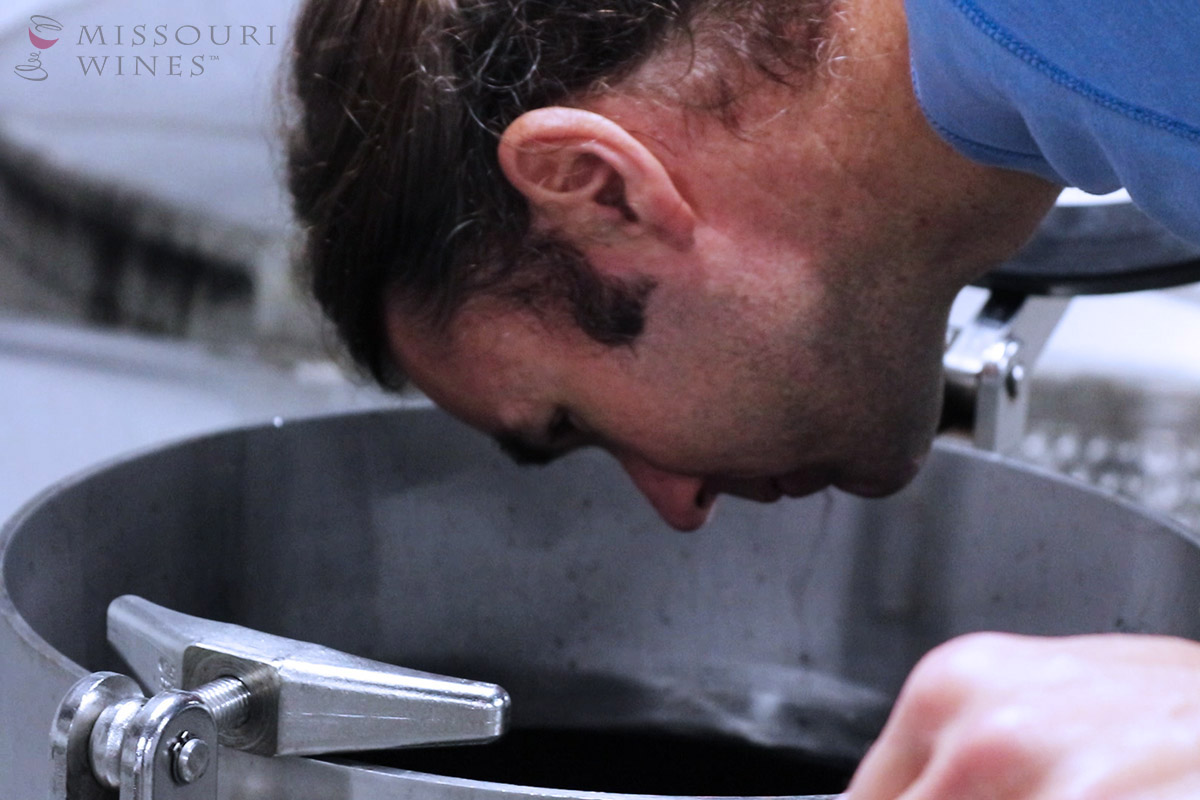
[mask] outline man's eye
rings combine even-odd
[[[507,455],[520,465],[546,465],[577,448],[598,443],[592,435],[579,425],[573,414],[563,408],[556,408],[546,426],[545,431],[534,440],[525,438],[531,434],[522,435],[517,433],[499,433],[495,437],[501,448]]]
[[[579,433],[579,429],[569,412],[563,408],[557,408],[547,429],[548,440],[552,443],[557,443],[570,438]]]

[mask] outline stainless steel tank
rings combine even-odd
[[[1200,551],[1184,529],[1096,491],[992,455],[941,441],[914,486],[885,501],[865,501],[833,492],[769,507],[727,500],[707,529],[687,536],[667,531],[607,457],[585,451],[537,471],[513,467],[487,440],[427,408],[292,422],[195,439],[100,468],[44,494],[4,527],[0,562],[0,795],[11,800],[43,800],[50,787],[49,740],[55,709],[75,681],[95,670],[129,671],[106,642],[105,609],[115,597],[133,593],[170,608],[413,668],[501,684],[512,695],[512,731],[497,744],[313,758],[257,756],[222,748],[219,788],[222,798],[438,798],[611,798],[621,795],[811,795],[837,792],[881,724],[907,672],[921,655],[947,638],[981,628],[1047,634],[1143,630],[1200,639]]]

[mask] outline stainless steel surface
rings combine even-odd
[[[887,501],[865,501],[832,492],[772,507],[728,501],[705,531],[684,537],[667,531],[603,454],[582,452],[541,470],[517,470],[487,440],[428,410],[339,417],[208,437],[121,463],[65,484],[20,514],[5,529],[0,557],[0,666],[11,679],[0,684],[0,774],[6,799],[45,797],[45,737],[24,722],[51,718],[59,698],[90,669],[124,669],[106,644],[103,608],[114,598],[133,592],[170,607],[379,660],[501,684],[512,693],[515,713],[512,735],[485,747],[346,756],[332,762],[292,757],[268,758],[221,748],[219,790],[222,800],[429,798],[433,800],[509,800],[518,797],[581,798],[590,789],[617,795],[828,794],[797,772],[780,769],[775,784],[763,789],[743,775],[715,791],[640,777],[609,785],[538,784],[536,751],[490,775],[472,760],[538,731],[608,735],[647,730],[682,738],[698,735],[752,744],[759,752],[800,752],[850,766],[877,732],[908,669],[928,649],[957,634],[982,628],[1048,634],[1117,630],[1152,631],[1196,638],[1200,632],[1200,554],[1186,529],[1100,492],[984,452],[942,442],[913,486]],[[462,759],[436,769],[421,767],[434,752]]]
[[[1028,298],[994,291],[977,315],[959,329],[951,329],[943,363],[946,377],[948,414],[958,413],[978,448],[1006,454],[1015,453],[1024,437],[1029,400],[1025,377],[1035,364],[1052,332],[1066,310],[1068,299],[1053,297]]]
[[[237,677],[249,688],[250,707],[245,724],[221,732],[221,743],[264,755],[306,755],[436,744],[485,742],[502,734],[507,723],[509,696],[500,686],[417,671],[349,655],[329,648],[175,612],[133,595],[116,598],[108,608],[108,639],[144,684],[157,687],[220,690],[209,683],[222,678]]]

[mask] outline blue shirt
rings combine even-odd
[[[1106,193],[1125,186],[1140,209],[1181,237],[1200,245],[1200,0],[905,0],[909,29],[913,84],[925,115],[941,136],[967,157],[987,165],[1028,171],[1056,183],[1075,186],[1092,193]]]

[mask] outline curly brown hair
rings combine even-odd
[[[315,296],[356,362],[387,386],[402,383],[386,344],[383,308],[389,294],[402,299],[410,311],[439,329],[473,293],[492,291],[535,309],[566,308],[587,335],[612,346],[632,342],[641,332],[650,282],[619,283],[600,278],[568,243],[530,230],[527,202],[501,175],[496,153],[499,136],[512,121],[530,109],[571,101],[619,83],[655,54],[680,45],[690,48],[688,106],[731,116],[746,65],[780,82],[809,72],[817,62],[831,0],[307,0],[297,23],[291,78],[296,107],[289,133],[288,169],[294,209],[304,233],[303,261]]]

